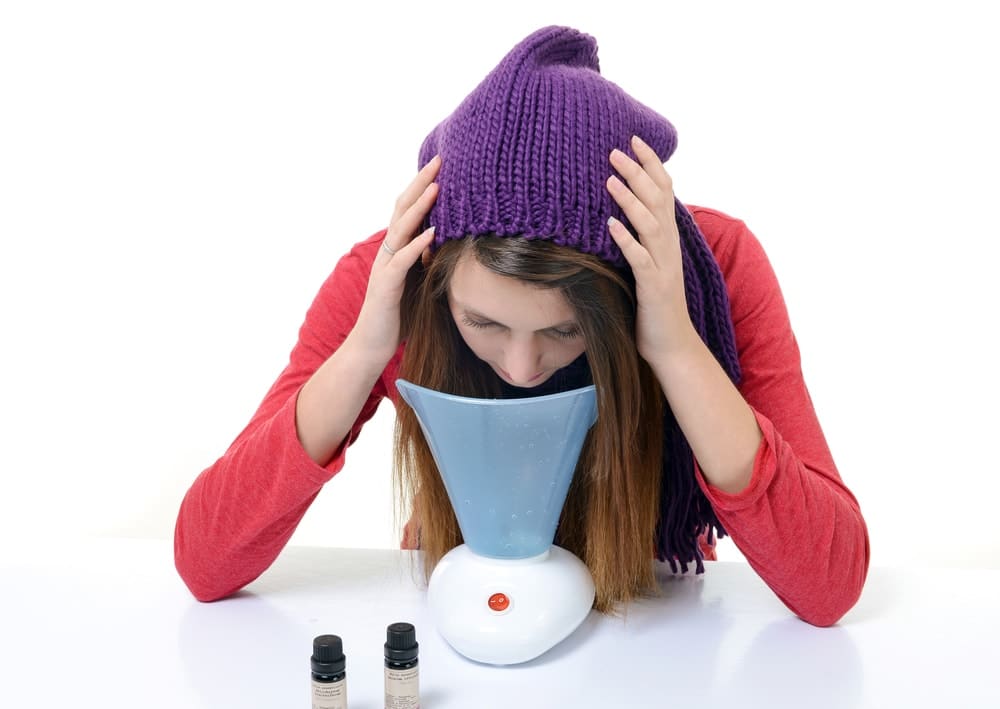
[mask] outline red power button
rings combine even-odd
[[[507,610],[510,604],[510,599],[503,593],[495,593],[488,598],[488,605],[490,609],[497,612],[501,612]]]

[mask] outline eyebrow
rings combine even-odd
[[[496,319],[479,312],[460,303],[455,303],[463,310],[466,315],[482,320],[494,323],[503,327],[508,327]],[[563,329],[579,325],[575,319],[570,319],[541,329],[538,331]]]

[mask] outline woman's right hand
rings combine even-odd
[[[373,385],[399,347],[400,337],[400,303],[407,273],[433,239],[433,228],[413,236],[430,210],[438,193],[438,187],[433,181],[439,172],[440,158],[436,156],[418,174],[398,199],[384,241],[388,249],[380,246],[371,269],[365,298],[353,328],[345,340],[308,379],[300,391],[296,403],[296,431],[304,450],[317,464],[325,466],[342,445],[371,393]]]
[[[352,333],[358,344],[380,361],[388,362],[398,348],[400,341],[400,305],[407,273],[430,245],[434,236],[434,226],[414,237],[414,233],[430,211],[438,193],[438,185],[434,181],[439,171],[441,162],[440,156],[436,156],[425,165],[398,198],[383,242],[373,263],[364,302]]]

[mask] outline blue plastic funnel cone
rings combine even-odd
[[[521,559],[543,554],[552,544],[559,519],[586,434],[597,418],[596,397],[594,385],[560,393],[530,398],[506,399],[477,399],[441,393],[400,379],[395,382],[402,397],[414,409],[443,479],[466,543],[475,554],[496,559]]]

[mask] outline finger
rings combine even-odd
[[[435,227],[432,226],[415,237],[408,243],[390,255],[385,250],[380,248],[377,258],[385,260],[385,268],[394,269],[404,273],[410,269],[421,256],[424,251],[429,249],[435,233]]]
[[[655,153],[650,153],[652,157],[647,157],[647,164],[643,165],[633,160],[622,151],[614,149],[609,157],[610,162],[626,181],[631,191],[646,207],[649,211],[665,219],[672,215],[672,204],[673,194],[669,179],[661,164],[656,162]],[[658,169],[659,183],[649,172]],[[664,190],[663,184],[667,185]]]
[[[648,251],[628,230],[622,222],[613,217],[609,217],[607,221],[610,234],[621,250],[627,262],[635,273],[656,266]]]
[[[626,216],[638,233],[639,240],[646,248],[650,248],[652,236],[662,230],[660,221],[650,210],[618,177],[611,175],[607,181],[607,189],[622,209]]]
[[[651,147],[642,140],[638,135],[634,135],[631,140],[631,145],[640,163],[647,174],[666,196],[672,206],[674,197],[672,179],[665,169],[663,162]]]
[[[411,205],[390,224],[384,241],[393,251],[397,251],[406,246],[429,212],[437,196],[439,187],[437,183],[430,183]]]
[[[432,183],[437,176],[441,163],[440,155],[435,155],[419,172],[403,192],[397,198],[390,223],[395,222],[424,192],[428,185]]]

